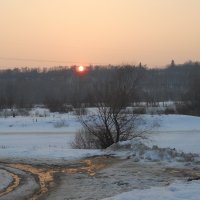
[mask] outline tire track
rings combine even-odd
[[[98,171],[113,163],[113,158],[106,159],[106,163],[104,157],[97,157],[95,158],[87,159],[69,164],[65,166],[64,164],[59,166],[51,166],[45,165],[41,166],[37,166],[26,164],[16,163],[18,164],[0,164],[0,169],[3,169],[7,171],[12,175],[13,179],[13,183],[0,194],[0,200],[12,200],[10,199],[21,200],[25,199],[34,200],[41,199],[45,194],[49,192],[49,188],[55,183],[55,178],[57,174],[87,174],[90,176],[94,176],[96,173]]]
[[[2,192],[0,194],[0,200],[9,200],[13,199],[18,200],[29,199],[34,193],[40,189],[36,176],[35,178],[33,174],[32,174],[8,165],[5,164],[1,165],[0,164],[0,168],[5,170],[9,173],[10,173],[13,178],[13,182]]]
[[[9,184],[7,188],[6,188],[1,192],[0,193],[0,197],[1,197],[11,192],[16,188],[17,188],[20,183],[21,178],[17,175],[8,171],[9,170],[3,169],[13,178],[13,182],[12,180],[11,184]]]

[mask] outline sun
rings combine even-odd
[[[85,75],[89,72],[89,68],[87,66],[79,65],[80,66],[76,66],[75,69],[74,67],[76,75],[80,76],[84,76]]]
[[[78,71],[80,72],[84,72],[85,70],[84,65],[83,67],[82,65],[78,67]]]

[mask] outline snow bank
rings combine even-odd
[[[182,183],[175,183],[169,186],[165,187],[153,187],[149,189],[141,190],[134,190],[130,192],[123,193],[114,197],[103,199],[106,200],[156,200],[198,200],[200,199],[199,192],[200,185],[200,181],[192,181],[194,182]]]
[[[132,140],[134,141],[119,142],[121,143],[114,144],[108,148],[107,148],[106,152],[117,156],[124,157],[133,158],[135,162],[136,161],[144,160],[149,161],[166,161],[170,162],[174,161],[181,162],[193,162],[200,163],[200,157],[198,154],[190,153],[186,153],[179,151],[178,151],[174,148],[175,149],[169,148],[159,148],[159,147],[155,145],[152,147],[150,147],[138,140]]]

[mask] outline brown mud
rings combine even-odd
[[[185,181],[190,180],[197,180],[200,176],[200,167],[196,166],[172,167],[168,167],[164,164],[156,162],[135,162],[130,159],[122,160],[111,157],[101,156],[103,157],[98,157],[90,158],[65,165],[64,163],[61,165],[38,165],[18,163],[6,164],[0,164],[0,168],[8,171],[13,178],[13,182],[6,188],[0,192],[0,200],[20,199],[21,200],[25,199],[34,200],[42,199],[51,200],[65,200],[76,199],[85,200],[90,199],[92,200],[106,198],[117,194],[135,189],[143,189],[155,186],[166,186],[177,180]]]

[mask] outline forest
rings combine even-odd
[[[149,105],[153,106],[159,102],[172,101],[181,103],[191,110],[200,110],[199,106],[200,98],[200,63],[190,61],[183,64],[176,64],[173,60],[172,63],[164,68],[148,68],[144,65],[140,64],[138,66],[130,65],[114,66],[110,65],[106,66],[88,66],[86,71],[83,75],[76,72],[76,66],[66,67],[68,66],[63,66],[51,68],[17,68],[0,70],[0,109],[9,108],[30,108],[36,105],[43,105],[47,107],[52,111],[64,112],[72,107],[91,106],[95,106],[96,103],[103,102],[105,97],[109,94],[113,95],[113,98],[117,98],[118,92],[130,92],[128,104],[132,105],[141,102],[145,102],[147,106]]]

